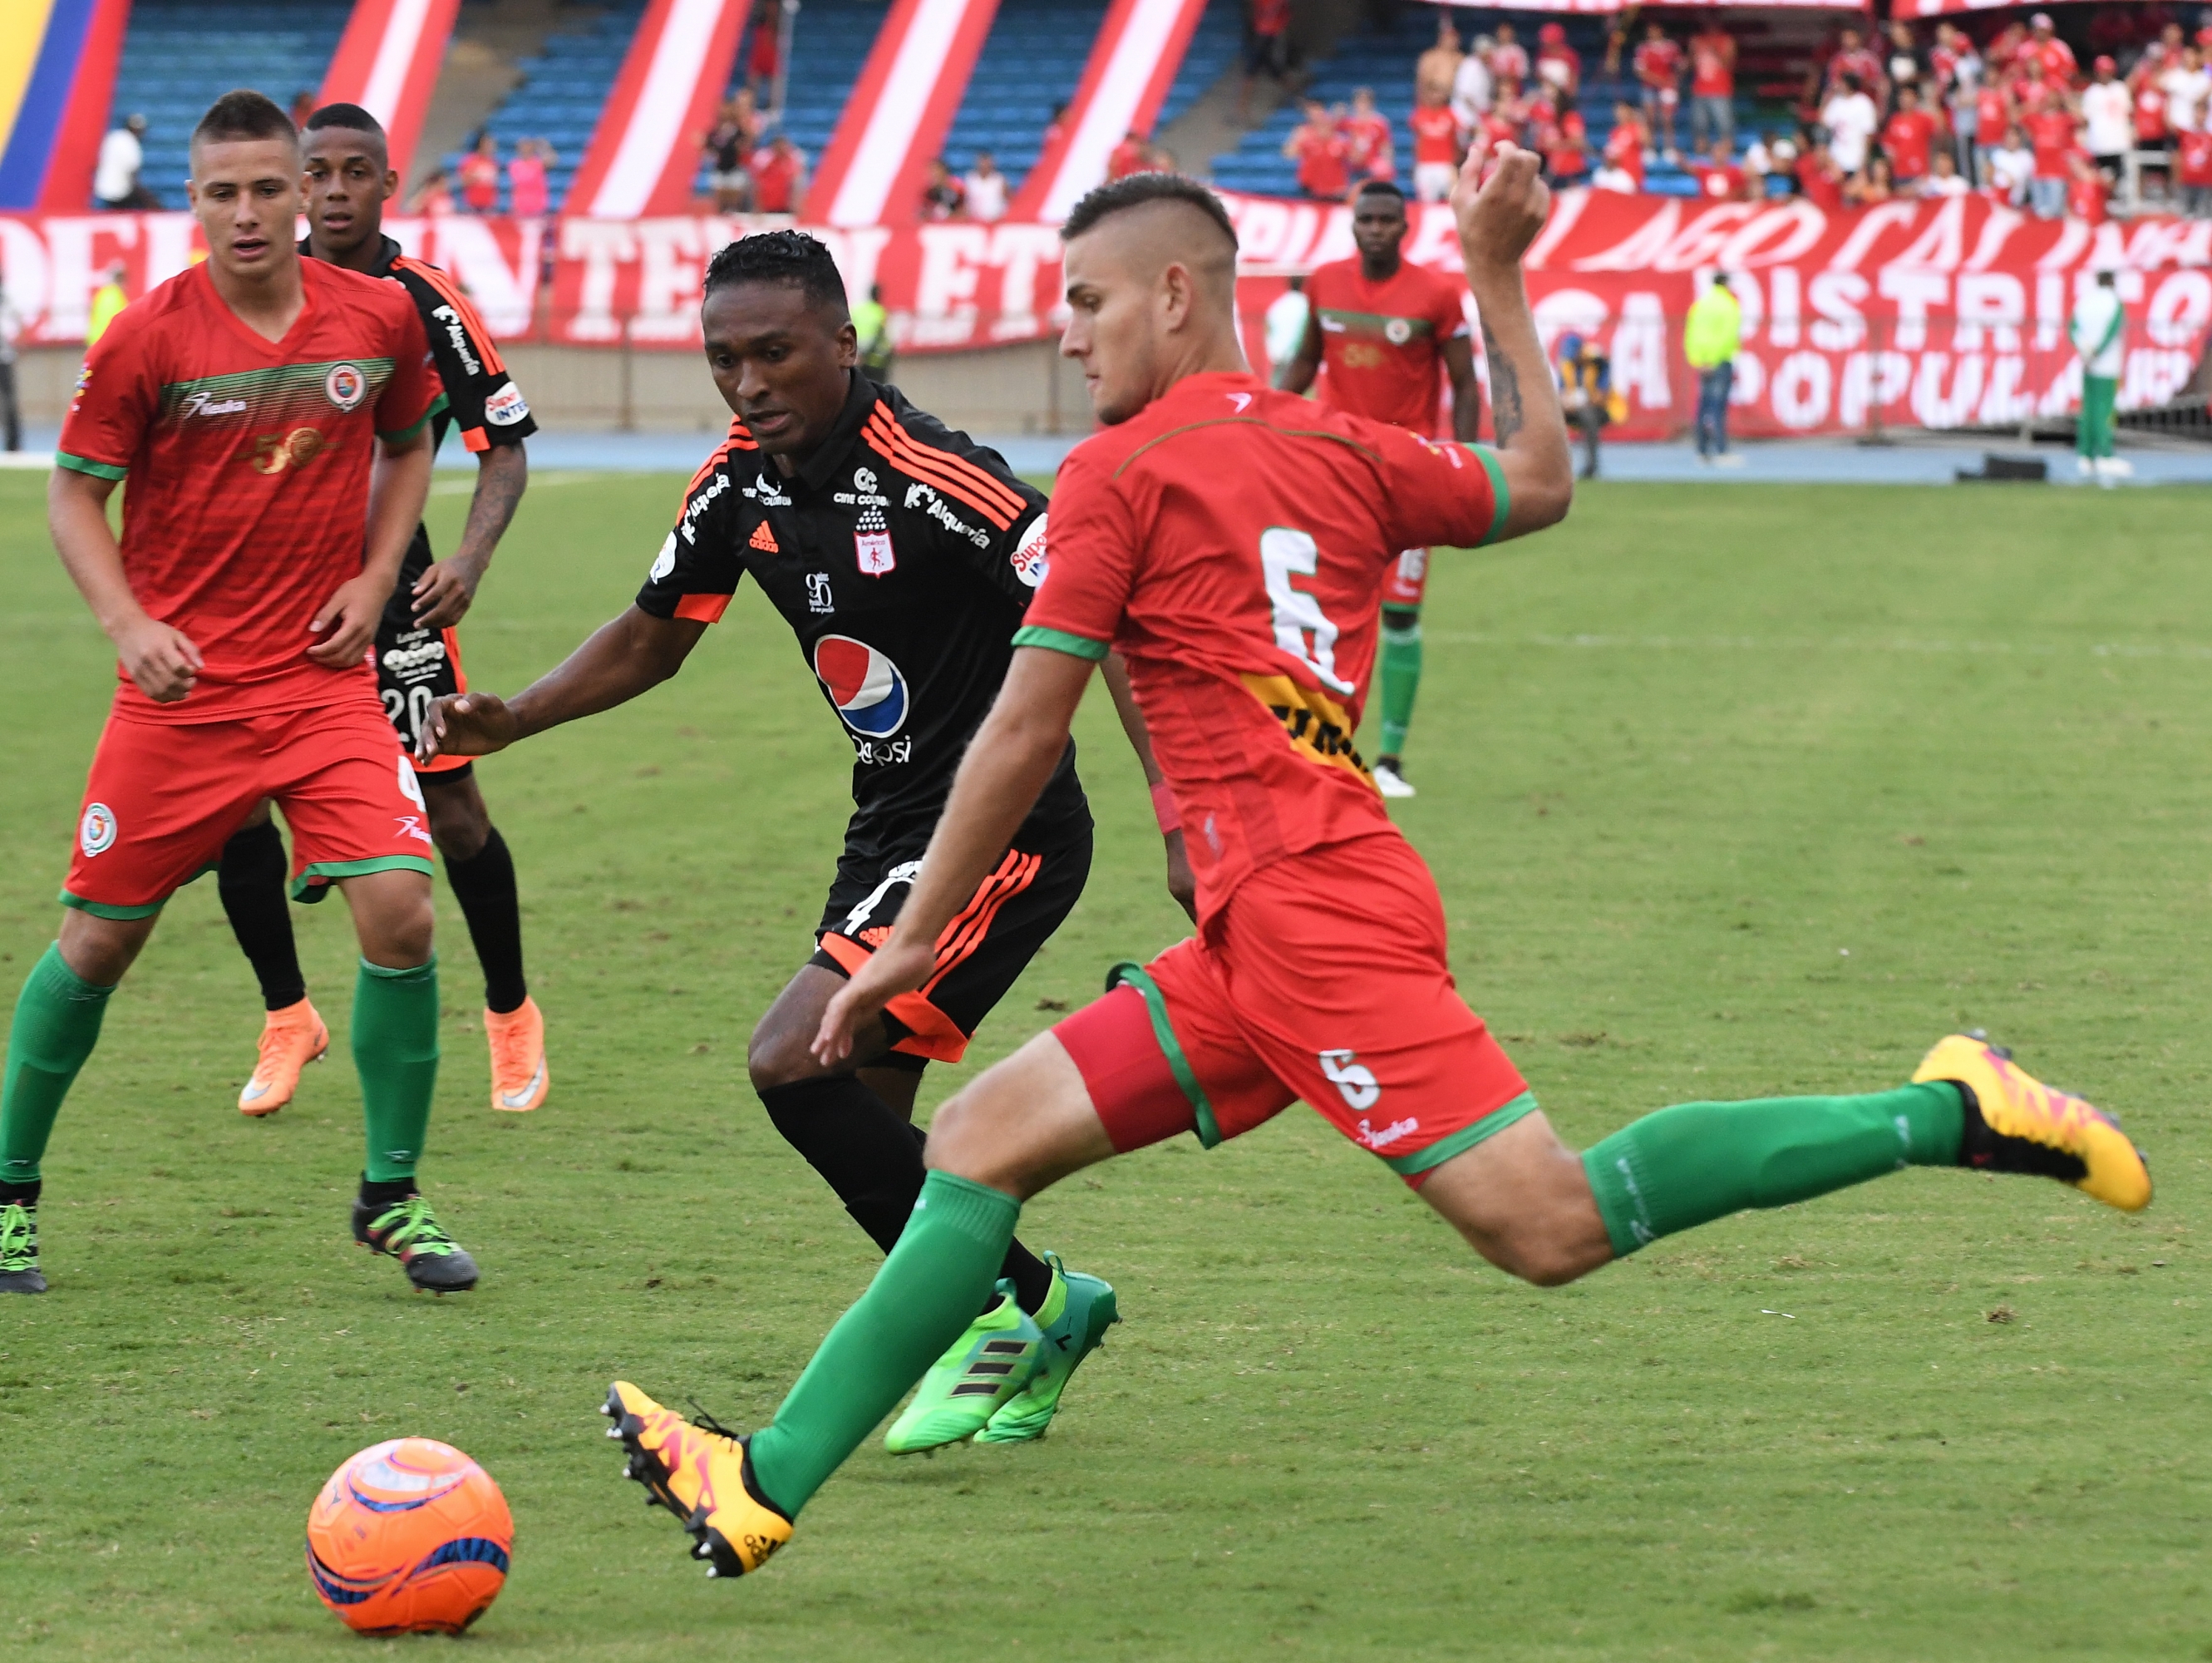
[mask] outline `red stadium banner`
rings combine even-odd
[[[454,26],[460,0],[357,0],[319,94],[318,103],[353,102],[368,110],[386,130],[392,167],[405,178]]]
[[[572,185],[568,199],[595,217],[628,218],[680,212],[690,207],[700,157],[699,139],[714,123],[716,105],[729,82],[749,4],[746,0],[654,0],[635,36]]]
[[[1115,0],[1096,42],[1058,137],[1042,152],[1010,206],[1009,217],[1060,223],[1080,196],[1106,177],[1110,153],[1132,131],[1148,134],[1185,56],[1192,35],[1205,9],[1205,0]]]
[[[813,176],[807,195],[834,226],[866,228],[905,215],[916,205],[927,162],[939,155],[995,15],[998,0],[895,0]]]
[[[1577,191],[1564,194],[1529,256],[1528,284],[1547,348],[1571,330],[1607,350],[1628,414],[1614,437],[1662,438],[1687,424],[1696,382],[1680,353],[1681,320],[1701,283],[1726,269],[1745,308],[1735,388],[1736,431],[1747,435],[1833,434],[1874,426],[2005,425],[2071,409],[2078,393],[2078,362],[2064,336],[2074,301],[2098,270],[2114,270],[2131,322],[2121,407],[2163,405],[2192,383],[2212,330],[2212,222],[2158,217],[2099,225],[2035,219],[1975,197],[1827,214],[1802,201],[1729,204]],[[725,241],[781,221],[708,216],[560,221],[548,252],[538,223],[456,216],[386,222],[404,247],[453,271],[499,337],[573,345],[696,351],[703,265]],[[954,223],[810,229],[829,244],[853,293],[881,285],[902,352],[969,350],[1049,337],[1058,327],[1060,247],[1055,228],[1030,222]],[[196,254],[195,222],[185,214],[0,216],[0,259],[28,343],[81,341],[97,274],[120,259],[132,295],[183,269]],[[1230,196],[1246,259],[1239,305],[1252,361],[1261,363],[1261,320],[1290,274],[1352,253],[1347,209],[1271,198]],[[1417,206],[1407,257],[1448,273],[1459,265],[1449,209]],[[552,285],[540,290],[541,257],[550,252]]]
[[[2042,0],[1893,0],[1892,16],[1901,19],[1931,18],[1963,13],[2008,9],[2026,10],[2033,6],[2039,9]],[[2077,4],[2087,0],[2073,0]]]

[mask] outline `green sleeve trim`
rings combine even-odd
[[[1057,651],[1095,662],[1103,660],[1109,650],[1109,644],[1066,631],[1039,626],[1024,626],[1014,634],[1012,644],[1017,648],[1031,647]]]
[[[1526,1092],[1459,1131],[1417,1152],[1396,1158],[1383,1157],[1386,1165],[1401,1176],[1409,1179],[1427,1172],[1511,1126],[1540,1107],[1532,1092]]]
[[[127,477],[127,468],[98,462],[57,449],[53,459],[58,466],[110,480],[121,481]]]
[[[410,870],[433,876],[434,866],[428,859],[410,856],[391,856],[349,862],[309,863],[291,882],[289,895],[294,901],[308,900],[310,889],[324,890],[334,880],[387,870]],[[318,879],[325,880],[320,885],[313,881]]]
[[[393,431],[379,430],[378,437],[388,444],[403,444],[412,440],[435,416],[448,408],[447,394],[441,391],[418,420],[404,429]]]
[[[147,905],[133,906],[115,905],[91,901],[63,889],[58,894],[60,905],[86,912],[93,916],[112,920],[125,921],[146,918],[159,913],[164,908],[167,898]]]
[[[1161,991],[1157,984],[1141,966],[1127,960],[1114,966],[1107,978],[1108,992],[1124,984],[1135,988],[1146,1001],[1155,1037],[1177,1083],[1192,1107],[1197,1135],[1203,1148],[1212,1148],[1222,1142],[1222,1136],[1207,1096],[1188,1061],[1172,1026]]]
[[[1510,490],[1501,460],[1492,448],[1470,444],[1468,448],[1483,466],[1490,478],[1495,503],[1492,521],[1489,531],[1481,540],[1483,545],[1493,543],[1503,538],[1510,510]]]

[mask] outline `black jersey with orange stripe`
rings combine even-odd
[[[1012,638],[1046,569],[1046,501],[996,454],[913,406],[902,394],[853,371],[847,403],[832,433],[787,477],[759,450],[740,420],[696,473],[636,601],[653,616],[717,621],[748,571],[795,632],[806,664],[855,747],[848,855],[920,854],[940,814],[962,752],[994,701],[1012,660]],[[1090,821],[1071,745],[1017,841],[1023,848],[1048,847]]]

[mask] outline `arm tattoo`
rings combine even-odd
[[[480,468],[458,555],[466,552],[480,563],[486,563],[513,519],[526,485],[526,473],[508,462],[500,461]],[[495,450],[491,454],[500,456],[503,451]]]
[[[1516,371],[1509,358],[1501,351],[1492,333],[1486,324],[1482,331],[1488,365],[1494,426],[1494,442],[1500,448],[1508,445],[1523,425],[1523,411]]]

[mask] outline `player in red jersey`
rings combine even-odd
[[[1355,199],[1352,228],[1358,257],[1321,265],[1308,280],[1310,320],[1304,344],[1279,373],[1276,386],[1287,392],[1304,393],[1326,363],[1321,400],[1333,408],[1394,423],[1427,437],[1437,433],[1441,375],[1448,374],[1453,394],[1452,431],[1459,442],[1473,442],[1480,429],[1480,401],[1460,283],[1403,261],[1401,250],[1408,228],[1403,195],[1386,180],[1364,184]],[[1423,546],[1403,550],[1383,584],[1381,748],[1373,772],[1386,796],[1412,796],[1401,758],[1421,674],[1422,643],[1419,617],[1430,551]]]
[[[754,1571],[789,1539],[798,1512],[967,1321],[1029,1197],[1080,1169],[1186,1131],[1211,1147],[1304,1100],[1403,1178],[1492,1264],[1540,1286],[1568,1282],[1662,1237],[1748,1208],[1795,1203],[1915,1164],[2047,1173],[2124,1209],[2148,1204],[2148,1170],[2108,1117],[2025,1075],[2002,1053],[1966,1034],[1940,1041],[1904,1087],[1865,1095],[1680,1105],[1643,1118],[1579,1156],[1561,1145],[1516,1069],[1453,988],[1441,901],[1427,869],[1389,821],[1350,743],[1377,622],[1376,573],[1407,542],[1472,544],[1533,533],[1564,516],[1572,491],[1566,438],[1519,269],[1549,206],[1534,155],[1508,149],[1479,193],[1482,155],[1472,157],[1454,196],[1465,268],[1486,330],[1500,448],[1476,451],[1289,399],[1246,372],[1234,318],[1234,228],[1204,187],[1166,176],[1101,187],[1066,222],[1066,335],[1105,429],[1072,452],[1059,477],[1054,557],[991,715],[969,746],[908,904],[885,943],[828,1007],[815,1052],[827,1064],[933,963],[934,941],[1049,777],[1093,667],[1118,647],[1186,825],[1198,880],[1199,930],[962,1090],[933,1121],[922,1197],[872,1287],[836,1325],[770,1424],[747,1438],[686,1422],[623,1380],[605,1405],[635,1477],[682,1517],[717,1575]]]
[[[398,286],[301,259],[290,239],[301,200],[298,138],[284,113],[258,93],[235,92],[213,105],[192,134],[191,198],[210,256],[130,306],[89,352],[63,429],[49,493],[51,529],[63,563],[117,648],[122,681],[90,771],[58,940],[31,972],[15,1009],[0,1103],[0,1291],[42,1292],[35,1230],[41,1158],[64,1096],[95,1043],[106,1003],[175,890],[215,864],[228,838],[266,798],[276,801],[292,829],[294,894],[335,883],[345,894],[362,946],[351,1035],[366,1108],[368,1159],[352,1219],[356,1240],[400,1258],[414,1284],[447,1292],[474,1285],[477,1266],[439,1227],[414,1181],[435,1085],[438,1008],[424,797],[380,704],[367,655],[426,497],[432,458],[427,424],[442,397],[416,310]],[[106,500],[127,476],[120,545],[108,528]]]
[[[445,560],[434,560],[426,527],[417,527],[374,643],[380,696],[402,746],[412,747],[432,701],[465,688],[458,630],[527,484],[526,439],[537,430],[528,407],[477,310],[445,271],[410,257],[382,229],[384,205],[399,189],[382,126],[362,107],[341,102],[313,111],[303,136],[308,235],[299,253],[400,285],[421,317],[447,405],[432,418],[433,454],[452,423],[479,464],[475,490],[459,545]],[[540,1106],[550,1090],[543,1015],[526,988],[514,862],[486,806],[468,758],[441,758],[417,765],[428,825],[483,973],[493,1108],[520,1112]],[[266,1011],[256,1065],[238,1100],[240,1112],[258,1118],[289,1102],[304,1065],[328,1046],[328,1032],[308,997],[283,897],[284,846],[264,807],[225,846],[218,879],[224,911],[259,983]]]

